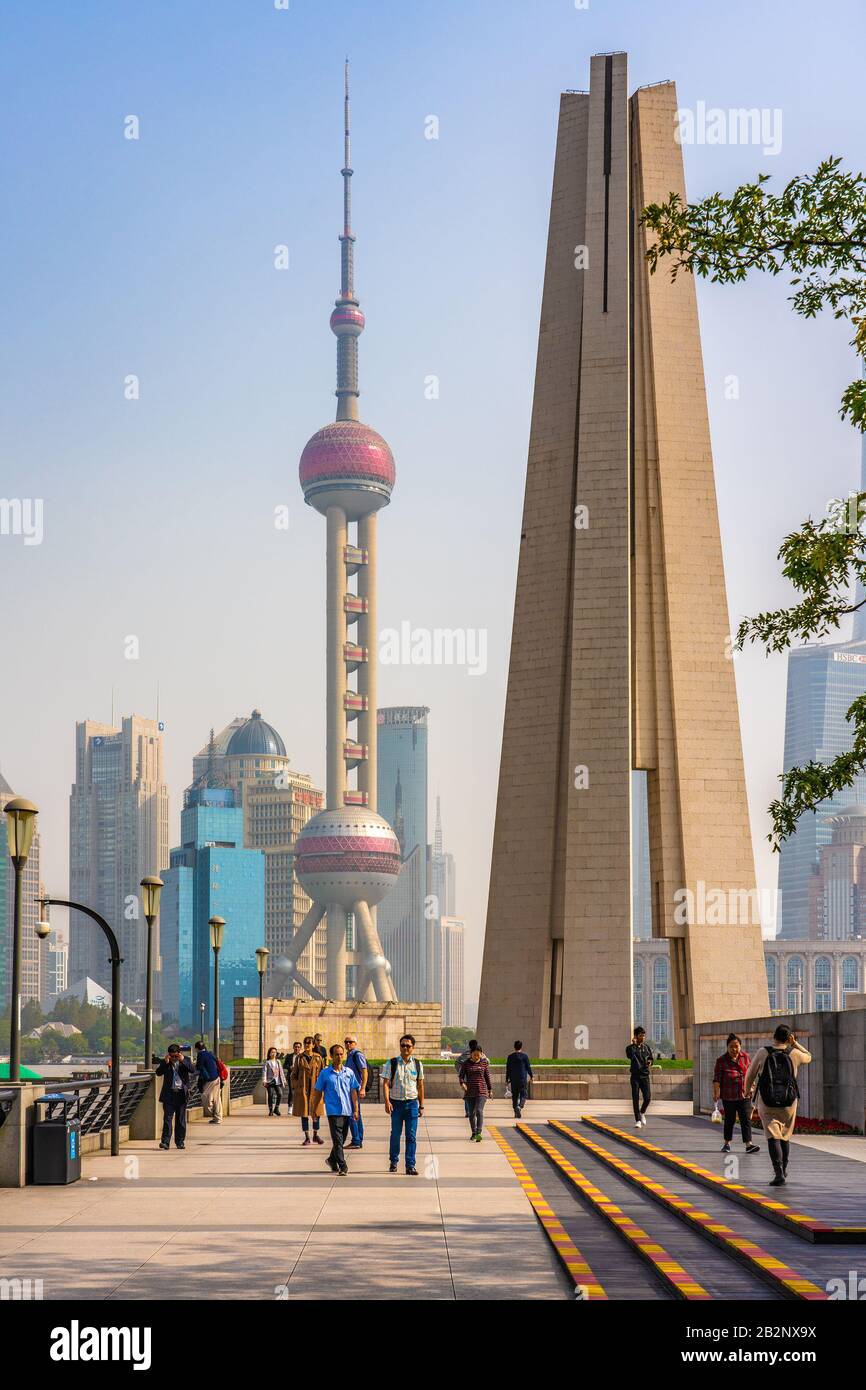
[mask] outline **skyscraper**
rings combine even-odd
[[[76,771],[70,799],[70,897],[95,909],[104,916],[118,936],[123,962],[121,978],[123,1001],[130,1004],[145,999],[146,925],[139,898],[141,878],[166,868],[169,857],[169,796],[163,773],[163,736],[156,721],[133,715],[122,720],[121,729],[92,721],[76,724]],[[107,988],[111,983],[104,938],[93,922],[77,913],[70,913],[70,987],[88,976]],[[159,967],[157,963],[154,990],[155,1007],[160,1007]],[[157,920],[154,959],[159,962],[159,926]]]
[[[784,759],[785,770],[812,762],[826,763],[852,747],[852,729],[845,716],[853,701],[866,693],[866,640],[855,642],[815,645],[789,651],[788,664]],[[810,909],[822,848],[832,842],[834,818],[845,808],[866,804],[866,773],[859,773],[851,786],[821,804],[814,814],[805,814],[800,820],[795,833],[781,845],[779,868],[779,936],[783,938],[808,938],[816,921]]]
[[[436,955],[434,935],[439,912],[427,916],[424,906],[427,894],[428,710],[427,706],[379,708],[377,717],[379,740],[378,773],[378,803],[383,815],[394,828],[400,845],[401,866],[399,880],[379,909],[378,922],[383,951],[390,961],[398,998],[421,1001],[439,999],[439,980],[434,976]]]
[[[40,836],[37,828],[22,877],[21,946],[21,997],[23,1002],[30,1000],[40,1001],[42,996],[42,950],[35,929],[41,915],[39,900],[42,890],[40,875]],[[8,1008],[11,985],[14,918],[14,870],[8,853],[6,817],[3,813],[5,806],[17,795],[0,772],[0,1008]]]
[[[626,54],[593,56],[589,92],[566,92],[561,98],[497,805],[478,1027],[489,1053],[502,1053],[518,1034],[537,1055],[569,1056],[588,1046],[596,1056],[618,1055],[632,1025],[631,771],[646,769],[654,935],[670,937],[677,1052],[688,1056],[692,1022],[767,1012],[759,921],[709,925],[689,907],[679,921],[679,893],[696,895],[700,880],[721,892],[754,893],[754,873],[733,668],[725,653],[729,627],[693,276],[650,273],[644,256],[651,237],[637,223],[643,206],[685,193],[682,151],[676,139],[677,89],[669,81],[629,94]]]
[[[374,910],[392,887],[400,870],[399,846],[392,827],[376,812],[376,703],[377,641],[376,600],[377,511],[389,502],[395,479],[394,459],[384,438],[358,419],[358,340],[365,323],[354,288],[354,237],[351,224],[350,106],[347,62],[344,102],[343,230],[341,236],[341,291],[329,323],[337,338],[337,419],[316,432],[302,451],[299,473],[305,501],[327,518],[327,806],[304,828],[296,844],[296,874],[314,903],[301,930],[295,936],[287,962],[297,981],[308,993],[321,993],[296,969],[300,954],[327,913],[327,996],[334,999],[345,997],[348,966],[354,965],[357,995],[383,1001],[396,999],[389,963],[383,955]],[[348,947],[349,913],[354,923],[354,947]],[[351,772],[356,771],[356,786],[348,785]]]
[[[442,1026],[462,1027],[466,1025],[465,1008],[465,926],[464,920],[446,915],[440,921],[441,939],[441,968],[440,995],[442,1003]]]
[[[181,817],[181,845],[171,851],[170,866],[162,875],[164,884],[160,910],[164,979],[163,1011],[186,1026],[198,1024],[198,1004],[205,1002],[207,1026],[212,1028],[213,960],[208,923],[211,916],[220,915],[227,921],[220,959],[220,996],[229,1018],[233,996],[252,996],[259,990],[255,949],[264,944],[265,862],[263,852],[243,847],[243,814],[232,788],[189,787]]]

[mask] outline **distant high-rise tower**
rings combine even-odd
[[[629,99],[626,54],[593,56],[589,93],[565,93],[561,100],[492,862],[478,1029],[489,1055],[504,1053],[518,1035],[537,1056],[570,1056],[588,1046],[594,1056],[618,1056],[632,1028],[631,771],[646,769],[654,934],[670,938],[677,1053],[690,1056],[692,1022],[765,1014],[768,998],[758,920],[719,927],[697,919],[698,886],[753,896],[755,883],[733,666],[725,651],[729,627],[693,276],[682,274],[672,283],[667,265],[651,276],[644,256],[651,236],[637,225],[643,206],[685,193],[674,83],[640,89]]]
[[[435,916],[426,915],[425,900],[427,895],[428,707],[398,707],[378,709],[378,804],[387,821],[393,825],[399,841],[402,861],[399,880],[378,911],[378,924],[383,950],[390,960],[395,988],[400,999],[419,1001],[439,999],[439,982],[435,977]]]
[[[784,757],[784,770],[814,762],[825,763],[852,748],[852,729],[845,716],[855,699],[866,694],[866,641],[806,646],[788,652],[788,665]],[[852,785],[819,805],[815,813],[802,816],[793,835],[782,843],[779,864],[779,884],[778,935],[784,938],[808,938],[815,921],[812,905],[822,848],[832,842],[834,821],[843,809],[866,804],[866,773],[858,773]]]
[[[304,828],[296,844],[296,874],[314,903],[284,962],[287,971],[308,993],[321,994],[296,968],[301,953],[327,913],[327,997],[345,998],[350,977],[359,997],[385,1001],[396,999],[389,963],[382,952],[374,910],[393,886],[400,871],[399,844],[392,828],[376,811],[376,701],[377,633],[376,609],[377,511],[389,503],[395,479],[394,460],[385,439],[358,419],[358,339],[366,323],[354,289],[354,236],[351,226],[350,108],[347,62],[344,101],[344,215],[341,241],[341,291],[329,321],[337,339],[337,420],[319,430],[304,447],[300,463],[300,480],[306,502],[327,518],[327,806]],[[356,786],[348,786],[351,771],[356,770]],[[349,937],[349,913],[354,923],[354,935]]]
[[[145,999],[147,929],[140,901],[140,881],[145,875],[158,874],[169,862],[169,796],[163,773],[163,736],[156,721],[134,716],[123,719],[121,729],[88,720],[76,725],[76,767],[70,802],[70,897],[99,911],[107,920],[119,939],[123,962],[121,980],[123,1003],[131,1004]],[[91,920],[76,913],[70,913],[69,986],[88,976],[107,988],[111,982],[104,937]],[[154,999],[159,1008],[159,968],[157,964]],[[159,962],[158,920],[154,957]]]
[[[466,1027],[465,1008],[465,922],[461,919],[447,915],[441,919],[441,968],[440,995],[442,1003],[442,1026]]]

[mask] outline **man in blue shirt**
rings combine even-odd
[[[358,1101],[359,1083],[355,1070],[345,1065],[345,1052],[343,1046],[335,1042],[330,1049],[331,1064],[320,1071],[315,1083],[315,1089],[322,1093],[332,1141],[332,1148],[326,1162],[333,1172],[341,1177],[349,1174],[344,1155],[344,1145],[352,1116],[357,1121],[359,1117]]]
[[[350,1125],[352,1136],[352,1142],[348,1148],[359,1149],[363,1147],[364,1124],[361,1109],[361,1101],[365,1098],[369,1073],[367,1059],[357,1044],[357,1039],[352,1035],[347,1035],[344,1041],[346,1049],[346,1065],[355,1072],[359,1082],[358,1105],[358,1119],[350,1118]]]

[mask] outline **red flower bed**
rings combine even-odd
[[[797,1114],[795,1122],[794,1134],[815,1135],[854,1135],[862,1133],[857,1128],[849,1124],[830,1118],[817,1119]],[[753,1121],[753,1128],[763,1128],[758,1118]]]

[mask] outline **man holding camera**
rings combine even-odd
[[[184,1150],[187,1124],[187,1110],[190,1088],[195,1072],[190,1060],[183,1056],[180,1044],[172,1043],[164,1057],[156,1066],[155,1074],[164,1078],[160,1098],[164,1113],[162,1136],[159,1147],[163,1150],[169,1150],[173,1129],[176,1147]]]

